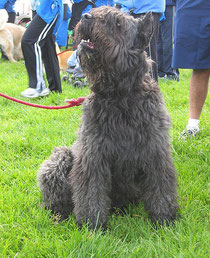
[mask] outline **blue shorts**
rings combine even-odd
[[[200,14],[199,14],[198,10],[188,10],[186,9],[184,10],[181,9],[177,11],[175,19],[174,49],[172,65],[174,68],[197,69],[209,69],[210,67],[210,10],[206,10]]]

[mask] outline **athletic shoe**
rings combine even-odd
[[[179,140],[181,139],[185,139],[189,137],[195,137],[196,135],[199,131],[200,130],[195,128],[193,129],[187,129],[189,130],[185,129],[181,134]]]
[[[40,97],[46,96],[50,94],[50,92],[49,88],[46,88],[42,90],[39,94]]]
[[[166,79],[166,75],[162,76],[158,76],[158,79],[162,80]]]
[[[21,95],[24,97],[29,98],[33,98],[42,97],[48,95],[50,92],[51,91],[47,88],[43,89],[40,93],[35,89],[33,88],[29,88],[25,90],[26,91],[21,92]]]
[[[179,82],[179,76],[174,74],[175,75],[167,75],[167,80],[173,80]]]

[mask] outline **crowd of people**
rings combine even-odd
[[[179,81],[179,69],[192,69],[192,75],[189,84],[189,121],[183,136],[191,135],[195,136],[199,130],[199,121],[203,106],[207,97],[210,73],[210,1],[202,0],[140,0],[73,0],[31,0],[31,7],[33,14],[33,18],[22,39],[22,49],[29,80],[29,87],[20,95],[30,98],[34,98],[48,95],[51,91],[62,92],[58,61],[55,46],[55,39],[60,47],[67,46],[68,31],[74,29],[82,14],[89,11],[93,8],[105,5],[114,6],[121,9],[122,12],[127,12],[135,18],[143,17],[148,11],[152,12],[154,23],[154,32],[147,50],[146,51],[149,57],[154,61],[151,66],[150,73],[153,79],[158,82],[158,79],[163,79]],[[14,7],[16,0],[1,0],[0,5],[0,9],[6,9],[9,16],[8,22],[14,22],[15,18],[15,12]],[[47,88],[43,75],[43,67],[42,63],[44,63],[48,84]],[[6,58],[3,52],[1,58]]]

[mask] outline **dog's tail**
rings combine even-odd
[[[2,30],[5,26],[6,22],[7,24],[8,18],[8,14],[6,10],[4,9],[0,9],[0,30]]]

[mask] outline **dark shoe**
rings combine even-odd
[[[162,76],[158,76],[158,80],[159,79],[163,80],[166,79],[166,75]]]
[[[175,75],[167,75],[167,80],[173,80],[178,82],[179,80],[179,76],[174,74]]]

